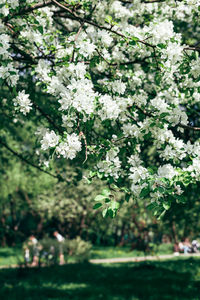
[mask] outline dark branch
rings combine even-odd
[[[25,14],[33,12],[33,11],[38,9],[41,8],[51,5],[52,5],[53,0],[52,2],[52,0],[48,1],[44,1],[41,3],[39,3],[33,6],[27,7],[25,7],[21,9],[17,12],[9,15],[2,20],[4,22],[6,22],[14,17],[20,16]]]
[[[143,1],[140,3],[146,3],[144,4],[153,3],[161,3],[166,1],[164,0],[151,0],[149,1]],[[121,0],[119,1],[125,4],[133,4],[133,0]]]
[[[196,131],[200,131],[200,127],[194,127],[189,125],[185,125],[181,123],[180,123],[176,125],[176,127],[180,127],[182,128],[191,130]],[[142,113],[146,116],[154,118],[156,117],[154,116],[149,112],[146,112],[148,111],[142,109],[139,107],[135,105],[136,108]],[[129,112],[132,106],[127,107],[128,111],[129,109]]]
[[[63,130],[58,126],[56,124],[50,116],[45,112],[43,110],[39,105],[32,101],[33,105],[35,108],[36,109],[39,111],[42,116],[46,118],[49,123],[56,129],[57,129],[57,130],[61,135],[63,132]]]
[[[200,53],[200,47],[194,47],[196,46],[192,47],[187,47],[183,49],[186,50],[199,51]]]
[[[180,127],[191,130],[196,131],[200,131],[200,127],[194,127],[189,125],[185,125],[180,123],[181,124],[177,124],[178,127]]]
[[[86,19],[77,15],[77,14],[67,7],[55,0],[52,0],[52,2],[69,13],[72,17],[74,19],[80,22],[80,24],[85,23],[89,24],[95,27],[100,29],[104,29],[105,30],[115,34],[123,38],[123,39],[127,39],[127,37],[123,34],[106,26],[100,25],[91,20]],[[136,41],[152,48],[154,48],[157,46],[153,45],[152,45],[142,40],[138,40]]]
[[[55,175],[49,172],[44,170],[37,165],[36,165],[22,156],[22,155],[18,153],[12,149],[4,142],[0,139],[0,144],[3,146],[10,152],[21,160],[25,162],[27,164],[39,170],[40,171],[49,175],[52,177],[57,178],[55,179],[61,180],[61,176],[57,175]]]

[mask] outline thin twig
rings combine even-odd
[[[11,14],[10,14],[4,18],[3,17],[2,22],[6,22],[14,17],[20,16],[34,11],[35,10],[51,5],[53,1],[51,0],[50,1],[46,1],[41,3],[35,4],[34,6],[26,7],[23,8],[19,10],[21,11]]]
[[[41,168],[25,158],[23,156],[12,149],[4,142],[0,139],[0,144],[3,146],[14,155],[27,164],[37,169],[42,172],[47,174],[50,175],[50,176],[55,178],[61,180],[61,176],[55,175]]]
[[[75,47],[75,42],[77,41],[79,34],[80,34],[84,24],[84,22],[82,23],[81,24],[77,33],[74,39],[74,43],[72,56],[70,60],[70,62],[73,62],[74,61]]]
[[[175,126],[180,127],[187,129],[195,131],[200,131],[200,127],[194,127],[189,125],[185,125],[181,123],[180,123]],[[146,116],[155,118],[155,116],[153,116],[150,112],[146,112],[148,111],[142,109],[139,107],[135,105],[136,108],[142,113]],[[128,106],[127,108],[128,110],[133,106]],[[131,118],[130,115],[129,117]]]
[[[33,105],[35,108],[36,109],[40,112],[41,115],[45,117],[50,124],[56,129],[57,129],[57,130],[61,135],[63,132],[63,130],[58,126],[56,124],[52,118],[44,111],[43,110],[39,105],[32,101]]]
[[[127,39],[127,37],[123,34],[106,26],[97,24],[93,21],[83,18],[79,16],[74,12],[67,7],[55,0],[52,0],[53,2],[54,3],[61,8],[67,11],[73,18],[82,23],[83,22],[91,25],[100,29],[104,29],[105,30],[113,33],[125,39]],[[143,40],[139,40],[138,38],[137,42],[141,43],[152,48],[156,48],[156,46],[148,43]]]
[[[80,126],[80,122],[79,113],[76,114],[78,119],[77,126],[77,128],[79,132],[79,137],[83,138],[85,146],[86,151],[85,154],[85,161],[84,159],[83,164],[87,161],[87,156],[88,158],[87,151],[88,153],[87,149],[88,151],[87,145],[87,141],[84,133],[81,131]]]
[[[81,131],[79,134],[80,137],[83,138],[85,146],[85,161],[84,159],[83,164],[87,161],[88,155],[87,141],[85,136],[83,132]]]
[[[189,50],[196,51],[200,51],[200,47],[185,47],[184,50]]]
[[[200,131],[200,127],[194,127],[189,125],[185,125],[180,123],[176,125],[179,127],[180,127],[191,130],[196,131]]]

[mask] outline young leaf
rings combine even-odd
[[[108,197],[110,196],[111,192],[110,190],[106,188],[107,189],[103,189],[102,191],[102,195]]]
[[[105,199],[106,198],[108,198],[106,196],[102,195],[97,195],[94,200],[95,201],[101,201]]]
[[[102,205],[103,204],[99,202],[97,203],[93,206],[93,209],[97,209],[101,207]]]
[[[140,197],[142,197],[142,198],[147,196],[148,195],[150,191],[149,187],[146,187],[142,189],[140,193]]]
[[[102,216],[105,218],[107,214],[108,209],[107,208],[102,211]]]

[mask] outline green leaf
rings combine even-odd
[[[114,189],[118,189],[118,186],[116,184],[112,184],[111,187]]]
[[[90,177],[92,177],[96,176],[96,171],[90,171],[89,174]]]
[[[145,197],[149,194],[150,190],[149,187],[146,187],[142,189],[140,193],[140,197]]]
[[[107,208],[102,211],[102,216],[105,218],[107,214],[108,209]]]
[[[132,40],[129,42],[129,45],[133,45],[132,46],[136,45],[136,41]]]
[[[159,220],[165,215],[166,211],[165,209],[164,211],[162,211],[160,215],[159,215],[157,219]]]
[[[97,173],[97,177],[101,179],[103,178],[103,174],[98,172]]]
[[[129,192],[128,188],[124,187],[122,187],[121,190],[122,191],[126,192],[124,193],[129,193]]]
[[[107,189],[103,189],[102,191],[102,195],[103,195],[107,197],[109,197],[111,193],[111,191],[110,190],[106,188]]]
[[[131,40],[136,41],[140,40],[139,39],[138,37],[133,37],[135,36],[131,37]]]
[[[166,45],[162,43],[158,44],[157,43],[157,47],[161,48],[162,49],[166,48]]]
[[[164,201],[163,206],[165,210],[169,210],[171,206],[171,203],[169,202],[165,202]]]
[[[111,200],[108,198],[106,198],[105,201],[105,203],[109,203]]]
[[[43,34],[44,33],[43,28],[43,26],[40,26],[37,28],[40,33]]]
[[[181,195],[177,195],[175,194],[174,196],[176,199],[178,203],[183,203],[183,204],[187,202],[187,200],[185,196]]]
[[[87,182],[87,184],[91,184],[92,182],[92,180],[88,178],[85,178]]]
[[[112,202],[111,200],[111,204],[110,207],[112,210],[116,210],[119,209],[120,204],[119,203],[119,202],[113,200]]]
[[[128,202],[129,202],[130,198],[131,198],[131,194],[126,194],[125,197],[125,201]]]
[[[102,205],[103,204],[99,202],[97,203],[93,206],[93,209],[97,209],[101,207]]]
[[[165,113],[161,113],[160,116],[162,118],[163,118],[170,115],[168,112],[163,112]]]
[[[146,208],[149,210],[152,210],[156,208],[157,206],[158,208],[158,204],[155,202],[150,203],[149,206],[148,204]]]
[[[114,218],[115,214],[113,210],[112,209],[108,209],[107,214],[108,212],[108,215],[112,218]]]
[[[105,22],[106,22],[110,24],[112,23],[112,16],[108,15],[107,17],[106,15]]]
[[[97,195],[94,200],[95,201],[102,201],[106,198],[108,198],[102,195]]]
[[[85,78],[89,78],[87,79],[91,80],[91,76],[88,72],[85,74]]]
[[[163,187],[159,186],[158,189],[159,192],[163,194],[165,193],[165,189]]]

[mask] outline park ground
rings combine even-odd
[[[101,246],[99,247],[94,247],[93,245],[91,252],[90,259],[105,259],[122,258],[143,257],[147,255],[166,255],[173,254],[172,247],[171,247],[169,251],[169,247],[162,248],[155,252],[151,252],[147,254],[146,254],[142,251],[135,250],[131,250],[130,246],[118,247],[110,247],[106,246],[106,247]],[[12,247],[6,247],[0,248],[0,268],[5,266],[6,267],[7,267],[20,264],[23,262],[23,254],[22,245],[18,245],[20,246]],[[75,261],[73,257],[65,257],[65,259],[69,262],[73,262]]]
[[[186,257],[182,256],[160,261],[149,261],[133,263],[97,264],[86,263],[82,264],[72,263],[62,266],[57,266],[38,268],[6,268],[0,269],[0,299],[4,300],[24,299],[28,300],[43,299],[53,299],[94,300],[98,299],[109,300],[152,300],[160,300],[164,299],[175,300],[200,300],[200,258],[196,257]],[[8,265],[14,262],[14,250],[10,248],[2,248],[0,251],[1,265]],[[93,258],[102,258],[104,250],[96,249],[96,257],[93,252]],[[110,255],[107,253],[107,258],[112,255],[114,250],[110,248]],[[126,251],[117,249],[114,251]]]

